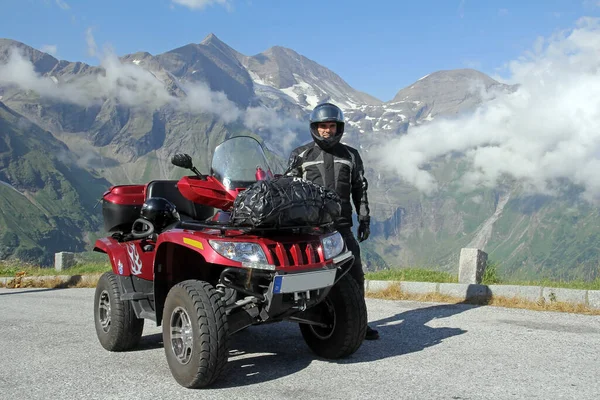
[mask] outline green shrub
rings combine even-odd
[[[488,260],[487,262],[485,271],[482,280],[482,284],[486,285],[495,284],[500,284],[501,280],[498,274],[498,266],[496,262]]]

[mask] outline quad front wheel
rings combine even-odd
[[[367,324],[367,313],[364,298],[357,283],[350,275],[346,274],[331,289],[325,300],[317,305],[315,310],[320,316],[319,320],[326,323],[327,327],[308,324],[300,324],[300,330],[305,341],[311,350],[319,356],[329,359],[336,359],[346,357],[354,353],[361,345],[365,337]]]
[[[220,295],[213,286],[206,282],[194,280],[187,280],[172,287],[167,296],[164,308],[163,319],[163,339],[165,352],[169,367],[174,378],[181,385],[188,388],[197,388],[204,387],[214,382],[219,376],[227,363],[228,351],[227,343],[228,335],[228,328],[225,307]]]

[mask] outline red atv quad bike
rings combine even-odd
[[[113,269],[101,276],[95,292],[94,315],[97,336],[102,346],[109,351],[126,351],[136,347],[142,335],[144,319],[149,319],[162,326],[163,343],[168,364],[175,380],[184,387],[193,388],[205,387],[217,379],[228,361],[228,336],[251,325],[283,321],[298,322],[302,336],[311,350],[320,357],[335,359],[351,355],[362,345],[366,330],[366,305],[358,285],[347,272],[353,261],[352,253],[347,250],[340,234],[328,226],[309,229],[258,229],[233,226],[230,212],[238,193],[261,179],[269,179],[272,175],[260,143],[251,137],[241,136],[224,141],[214,151],[210,176],[202,175],[193,165],[190,155],[180,154],[173,157],[172,163],[195,173],[177,180],[154,180],[145,185],[123,185],[111,187],[103,196],[103,213],[105,228],[112,235],[97,240],[94,251],[107,253]]]

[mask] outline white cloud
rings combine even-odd
[[[230,0],[172,0],[172,2],[189,8],[193,10],[201,10],[208,6],[215,4],[225,6],[229,11],[232,7]]]
[[[67,100],[72,102],[89,104],[90,100],[88,95],[83,88],[69,85],[59,86],[50,79],[39,76],[35,71],[33,64],[29,61],[24,59],[17,49],[13,48],[10,53],[8,62],[4,65],[0,65],[0,84],[16,85],[25,90],[31,90],[36,92],[43,96]]]
[[[504,8],[502,8],[498,10],[498,16],[502,17],[507,16],[510,14],[508,9]]]
[[[93,30],[90,26],[86,31],[87,52],[89,56],[93,57],[97,56],[98,50],[93,34]]]
[[[51,55],[56,56],[57,54],[57,45],[43,45],[40,50]]]
[[[179,101],[179,106],[184,108],[192,112],[209,112],[218,115],[224,122],[229,123],[236,120],[240,117],[241,112],[237,106],[231,101],[227,97],[223,92],[217,92],[211,91],[209,87],[205,84],[200,82],[183,86],[187,95],[185,99]]]
[[[164,83],[153,73],[135,64],[123,64],[109,48],[99,51],[91,29],[87,29],[86,36],[89,53],[99,58],[103,73],[80,76],[74,79],[67,80],[39,75],[30,61],[25,58],[17,49],[13,48],[7,63],[0,66],[0,84],[15,85],[23,89],[37,92],[40,96],[86,106],[101,104],[107,99],[112,99],[127,106],[148,108],[154,110],[164,106],[191,113],[213,113],[226,123],[240,121],[249,129],[265,138],[273,150],[285,156],[291,151],[299,132],[305,131],[305,125],[294,119],[283,118],[274,111],[261,108],[241,109],[222,92],[211,91],[207,84],[200,82],[177,82],[185,96],[176,97],[167,90]]]
[[[290,154],[293,149],[298,143],[298,132],[306,131],[306,124],[294,119],[277,114],[274,110],[261,107],[251,107],[245,110],[243,118],[243,122],[245,126],[254,132],[259,133],[267,142],[272,150],[286,157]]]
[[[102,103],[106,99],[114,99],[128,106],[142,106],[154,109],[170,103],[176,103],[181,100],[170,95],[162,82],[157,79],[152,73],[134,64],[123,64],[113,52],[107,51],[101,55],[101,61],[100,65],[105,71],[101,74],[85,75],[67,81],[40,75],[36,72],[32,63],[24,57],[17,49],[12,48],[7,64],[0,65],[0,83],[4,84],[15,85],[23,89],[35,91],[41,96],[86,106]],[[87,35],[88,41],[94,44],[91,48],[96,52],[94,38],[88,29]]]
[[[380,162],[383,168],[390,169],[425,193],[430,193],[438,188],[434,176],[423,168],[426,163],[453,152],[465,153],[470,166],[463,183],[467,189],[477,185],[494,186],[506,177],[519,180],[530,189],[544,193],[555,193],[565,180],[584,187],[587,200],[600,198],[600,119],[600,61],[597,56],[597,50],[600,46],[600,19],[584,18],[578,21],[576,28],[539,41],[532,50],[519,59],[508,63],[510,82],[520,84],[519,90],[511,94],[497,93],[496,98],[478,109],[474,114],[451,120],[437,119],[433,122],[410,129],[407,134],[370,153],[379,156],[371,162]]]
[[[186,97],[175,97],[168,92],[164,84],[153,74],[145,69],[134,64],[123,64],[116,55],[107,51],[102,57],[100,65],[104,70],[103,74],[88,75],[67,81],[54,80],[36,73],[33,64],[19,53],[17,49],[12,49],[8,62],[0,67],[0,84],[15,85],[23,89],[37,92],[40,96],[86,106],[100,104],[106,99],[113,99],[124,105],[135,107],[145,107],[153,110],[166,105],[189,112],[204,112],[216,114],[225,122],[231,122],[240,118],[243,112],[221,92],[213,92],[203,83],[182,85],[182,89],[186,92]],[[93,39],[89,33],[88,38]]]
[[[67,3],[63,0],[55,0],[56,4],[62,9],[65,10],[69,10],[70,8],[69,4]]]

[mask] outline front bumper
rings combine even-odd
[[[232,327],[236,327],[234,331],[251,324],[281,320],[303,311],[323,301],[337,281],[348,272],[355,258],[349,250],[333,258],[333,262],[320,269],[313,269],[308,271],[294,272],[255,270],[243,268],[227,268],[221,276],[221,281],[224,285],[234,289],[248,296],[236,305],[230,306],[229,315]]]

